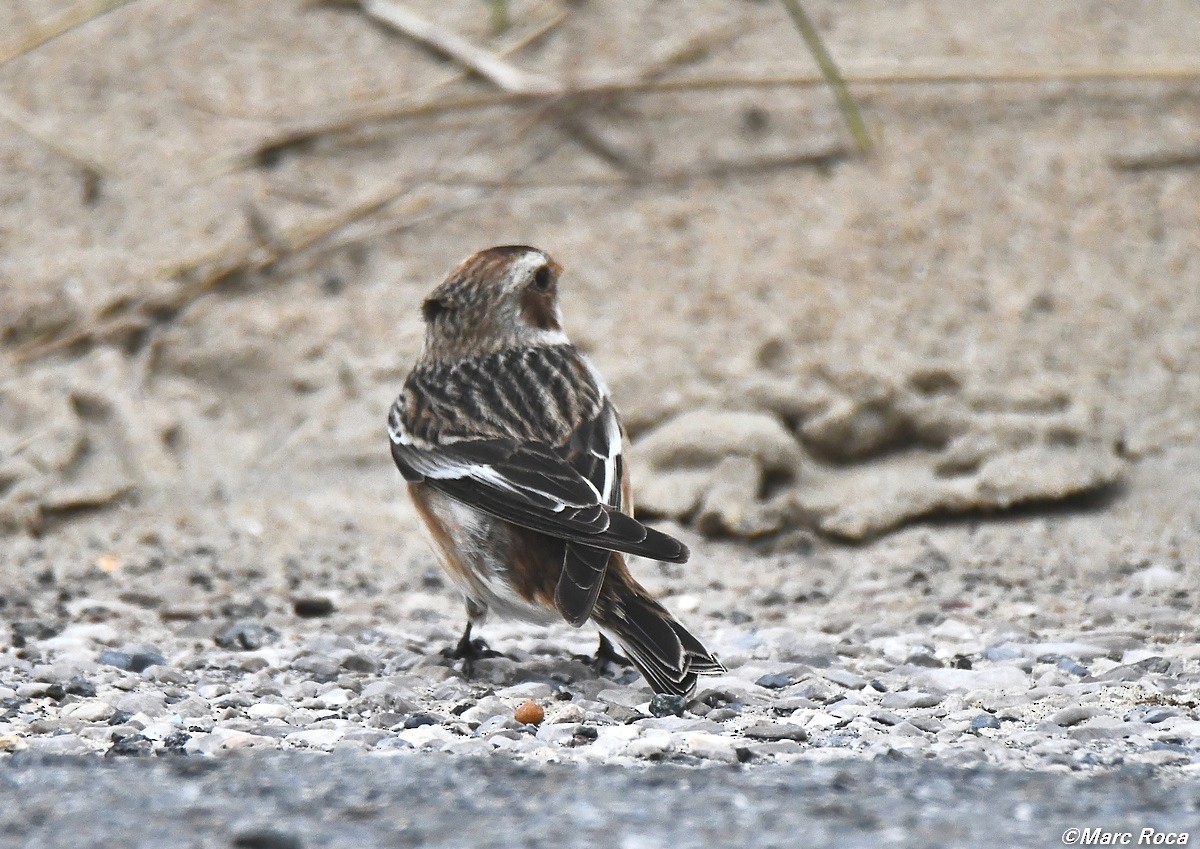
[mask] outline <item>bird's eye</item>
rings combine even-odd
[[[534,288],[540,291],[546,291],[552,286],[552,276],[549,266],[543,265],[537,269],[534,273],[532,284]]]
[[[430,323],[443,314],[450,311],[451,307],[444,302],[435,298],[429,298],[423,302],[422,309],[422,314],[425,321]]]

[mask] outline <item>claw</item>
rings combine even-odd
[[[471,639],[472,626],[469,621],[463,634],[456,646],[452,649],[448,648],[442,650],[442,657],[453,660],[461,660],[463,664],[463,673],[466,678],[471,678],[475,661],[488,658],[503,657],[502,653],[491,649],[482,638]]]

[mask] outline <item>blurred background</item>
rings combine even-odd
[[[684,535],[697,554],[686,568],[641,564],[639,573],[736,666],[739,630],[774,625],[836,641],[865,641],[883,628],[930,629],[954,616],[981,632],[1068,633],[1106,628],[1169,641],[1195,639],[1194,594],[1200,567],[1200,51],[1194,2],[806,2],[804,7],[847,82],[866,134],[823,75],[784,4],[772,2],[354,2],[138,0],[81,5],[45,0],[0,5],[0,513],[5,616],[37,635],[82,620],[112,624],[119,642],[205,646],[231,622],[251,615],[279,632],[389,624],[437,647],[461,628],[459,601],[438,577],[385,446],[384,416],[420,346],[419,301],[462,257],[491,244],[521,242],[544,248],[562,264],[566,329],[607,378],[634,440],[634,489],[641,513]]]

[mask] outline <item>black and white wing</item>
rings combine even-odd
[[[574,468],[556,449],[544,443],[498,438],[453,441],[445,444],[430,444],[410,434],[405,426],[399,401],[388,418],[392,455],[403,476],[410,482],[420,481],[461,502],[505,521],[586,547],[627,553],[672,562],[686,562],[690,553],[679,540],[645,526],[608,504],[598,487]]]
[[[616,411],[608,400],[604,399],[600,414],[578,427],[566,447],[566,459],[575,470],[596,488],[603,503],[614,510],[622,510],[622,482],[624,473],[623,438]],[[564,562],[555,593],[556,607],[567,622],[578,628],[590,617],[602,585],[611,555],[606,551],[571,543],[565,546]]]

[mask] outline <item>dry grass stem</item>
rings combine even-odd
[[[623,95],[738,90],[758,90],[815,87],[827,83],[821,74],[731,74],[664,79],[660,77],[583,81],[558,91],[545,93],[506,92],[437,99],[404,98],[325,118],[307,127],[290,131],[261,143],[239,161],[261,158],[262,151],[268,153],[324,135],[351,130],[364,123],[394,121],[539,103],[571,97],[586,98]],[[1136,81],[1149,82],[1185,82],[1200,79],[1200,63],[1191,60],[1178,63],[1117,66],[1081,66],[1068,68],[988,67],[937,65],[908,68],[866,68],[842,73],[847,84],[878,86],[929,85],[1079,83]]]
[[[525,96],[552,95],[541,117],[548,117],[559,129],[600,160],[633,175],[643,175],[644,169],[629,154],[607,140],[587,124],[580,112],[582,101],[564,96],[565,87],[547,77],[522,70],[485,50],[417,15],[393,0],[359,0],[359,6],[365,14],[443,55],[493,84],[505,94]]]
[[[390,120],[396,111],[412,104],[413,96],[407,95],[400,99],[372,103],[332,115],[327,115],[277,133],[255,145],[253,149],[236,157],[217,171],[221,173],[240,166],[268,163],[290,149],[305,145],[319,138],[352,131],[365,125],[383,120]],[[535,43],[559,27],[567,17],[566,13],[559,13],[543,21],[507,44],[497,52],[498,56],[505,57],[516,53]],[[420,99],[428,99],[440,88],[463,80],[471,76],[469,71],[459,70],[425,87]]]
[[[5,64],[70,31],[129,3],[134,0],[96,0],[68,9],[52,20],[36,27],[9,46],[0,48],[0,67]]]
[[[0,97],[0,119],[8,123],[83,170],[89,179],[110,178],[116,176],[116,169],[92,153],[82,151],[63,140],[60,133],[46,125],[41,119],[6,98]]]
[[[490,52],[471,43],[456,33],[449,31],[418,15],[394,0],[360,0],[359,7],[369,17],[445,56],[471,72],[489,81],[502,91],[512,93],[549,93],[559,88],[548,79],[519,68]]]
[[[843,77],[824,44],[823,40],[798,0],[780,0],[784,6],[817,64],[823,77],[833,92],[844,120],[861,153],[868,155],[873,147],[870,135],[857,104],[850,92]]]
[[[1110,164],[1115,170],[1134,172],[1194,167],[1200,167],[1200,146],[1194,147],[1166,149],[1133,153],[1118,154],[1110,157]]]
[[[55,329],[31,341],[16,351],[17,361],[28,361],[73,348],[130,339],[178,316],[205,295],[252,274],[266,271],[287,260],[321,248],[331,239],[350,226],[390,207],[412,189],[406,184],[376,192],[329,215],[307,221],[284,232],[263,237],[263,226],[252,219],[249,223],[252,239],[234,246],[228,246],[164,267],[156,277],[178,283],[166,291],[139,298],[123,297],[105,307],[86,322]],[[422,195],[412,200],[407,211],[414,214],[423,212],[431,200]],[[392,224],[393,230],[403,225]]]

